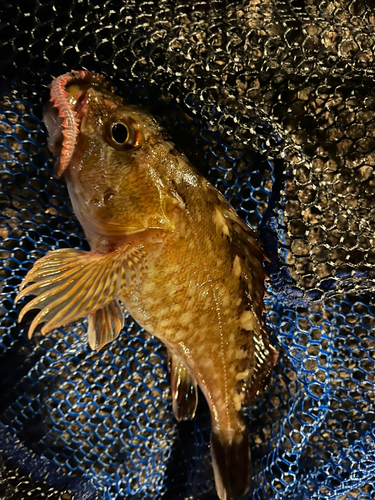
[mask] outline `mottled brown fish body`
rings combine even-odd
[[[193,418],[197,402],[197,383],[204,393],[211,412],[212,430],[212,453],[217,491],[221,500],[245,494],[250,485],[251,464],[247,432],[239,412],[263,386],[265,378],[276,358],[263,329],[262,320],[265,273],[262,266],[263,255],[254,234],[238,216],[222,195],[192,167],[184,155],[177,151],[157,122],[142,110],[126,105],[110,91],[99,75],[79,72],[61,76],[52,83],[52,101],[60,112],[60,121],[47,115],[50,137],[57,138],[50,148],[56,151],[62,143],[58,174],[65,174],[74,209],[84,229],[93,252],[85,252],[70,249],[52,252],[38,261],[28,275],[23,285],[34,283],[21,291],[19,298],[30,293],[37,296],[23,310],[20,317],[33,308],[41,309],[30,328],[30,335],[39,323],[44,322],[43,333],[84,316],[88,316],[88,334],[91,347],[100,348],[118,335],[123,327],[123,306],[145,330],[159,338],[168,348],[171,370],[173,409],[178,420]],[[67,133],[74,116],[75,132]]]
[[[139,324],[162,340],[172,352],[182,358],[196,378],[206,396],[210,398],[214,416],[229,425],[233,415],[231,407],[235,408],[236,421],[241,402],[237,387],[242,384],[240,374],[247,378],[251,369],[249,361],[258,351],[252,336],[254,331],[261,332],[261,325],[248,297],[251,292],[251,282],[241,278],[246,266],[237,253],[231,254],[230,240],[236,236],[233,228],[238,224],[237,217],[229,210],[227,219],[222,213],[226,211],[226,202],[200,175],[194,172],[194,182],[197,190],[202,196],[185,201],[190,187],[181,182],[174,188],[179,200],[169,211],[170,222],[179,229],[166,235],[153,260],[149,261],[147,277],[123,297],[126,307]],[[260,346],[264,341],[260,335]],[[242,223],[237,229],[243,230]],[[191,179],[191,166],[188,173]],[[145,252],[149,253],[146,243]],[[261,258],[260,252],[255,258]],[[257,264],[261,269],[261,260]]]

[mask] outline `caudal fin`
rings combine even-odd
[[[252,472],[250,451],[247,431],[235,431],[231,429],[220,430],[213,428],[211,436],[211,451],[217,494],[220,500],[227,500],[245,495],[250,489]]]

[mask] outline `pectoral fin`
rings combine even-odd
[[[187,420],[194,418],[197,405],[198,396],[197,391],[197,382],[188,370],[186,366],[173,354],[169,353],[171,366],[171,378],[172,398],[173,410],[175,417],[178,421]]]
[[[29,329],[30,338],[38,324],[46,323],[41,330],[43,335],[54,329],[77,320],[105,307],[124,292],[125,288],[141,277],[142,272],[146,266],[146,259],[142,251],[128,244],[114,252],[106,254],[99,254],[71,249],[56,250],[39,259],[28,273],[20,288],[20,292],[16,298],[16,302],[26,295],[37,295],[22,310],[19,316],[19,322],[27,312],[35,308],[41,310],[32,322]],[[33,284],[25,288],[28,283]]]
[[[98,351],[105,345],[115,339],[121,331],[124,325],[124,320],[123,311],[117,298],[104,307],[88,315],[88,340],[91,348]]]

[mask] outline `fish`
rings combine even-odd
[[[92,349],[99,350],[116,338],[124,327],[124,315],[127,311],[145,331],[159,339],[167,348],[171,377],[172,406],[176,421],[193,419],[196,411],[199,387],[207,401],[211,422],[211,453],[216,490],[220,500],[242,496],[250,491],[252,471],[248,429],[242,415],[243,407],[250,404],[263,389],[277,358],[276,350],[270,343],[264,325],[265,257],[258,238],[251,228],[240,218],[225,197],[193,166],[160,124],[147,110],[128,104],[116,94],[107,80],[98,73],[75,70],[54,79],[50,86],[50,100],[44,112],[44,120],[49,136],[48,147],[57,158],[55,173],[57,178],[64,177],[75,214],[81,223],[91,251],[69,248],[53,250],[35,262],[22,283],[16,301],[30,295],[35,296],[20,310],[19,321],[31,310],[39,310],[29,326],[28,337],[40,326],[43,336],[59,327],[87,317],[88,342]]]

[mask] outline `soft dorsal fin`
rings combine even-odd
[[[112,252],[105,254],[99,254],[72,249],[64,249],[52,251],[37,261],[27,275],[20,288],[16,301],[27,295],[37,295],[22,310],[19,316],[19,322],[27,312],[35,308],[41,309],[30,325],[29,332],[30,338],[38,324],[45,323],[41,330],[42,334],[47,334],[49,331],[77,320],[105,307],[122,294],[127,287],[140,278],[142,273],[146,267],[146,257],[142,250],[128,244]],[[28,283],[32,284],[25,288]]]

